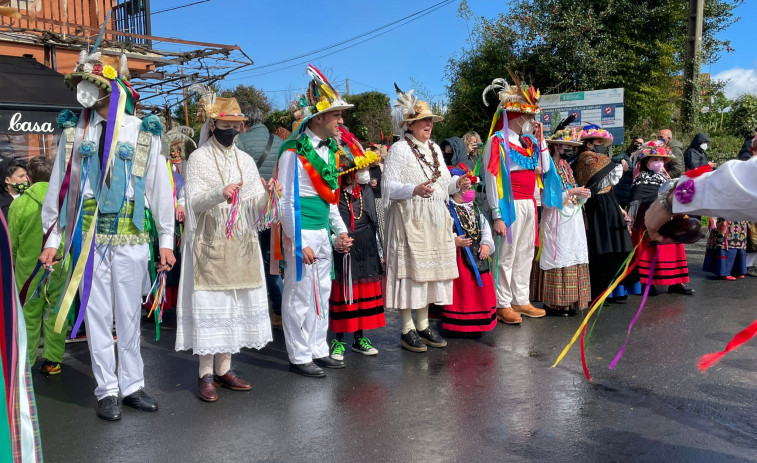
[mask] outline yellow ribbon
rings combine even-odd
[[[99,203],[88,229],[86,235],[83,245],[71,278],[65,290],[62,302],[55,322],[54,329],[55,333],[61,333],[68,316],[74,297],[78,289],[83,276],[87,261],[87,257],[91,251],[99,212]],[[118,106],[108,163],[102,178],[106,178],[109,172],[116,154],[116,147],[124,114],[125,107],[127,99],[122,91],[118,91]]]
[[[605,300],[627,275],[628,269],[634,260],[632,257],[626,261],[624,269],[620,276],[616,279],[593,305],[581,324],[573,336],[571,340],[558,357],[552,368],[556,367],[565,356],[581,334],[582,331],[596,310],[601,307]],[[632,255],[635,255],[643,240],[633,248]]]

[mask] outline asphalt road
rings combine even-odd
[[[474,462],[611,462],[615,461],[668,462],[757,462],[757,341],[747,344],[702,375],[695,369],[698,356],[722,349],[735,333],[755,320],[757,296],[757,277],[733,282],[710,280],[701,272],[702,244],[689,248],[689,262],[695,296],[668,295],[664,292],[650,300],[636,324],[622,359],[613,371],[607,367],[624,340],[628,324],[638,308],[640,297],[632,297],[627,305],[606,305],[586,349],[594,382],[588,382],[582,375],[577,346],[554,370],[551,365],[581,321],[580,317],[527,319],[518,327],[501,325],[480,339],[451,339],[446,349],[430,349],[425,355],[404,351],[399,348],[399,316],[393,312],[387,313],[387,327],[367,333],[381,354],[371,358],[347,351],[347,369],[329,371],[326,379],[307,379],[289,372],[281,331],[275,331],[275,341],[262,351],[245,351],[234,356],[233,367],[254,386],[250,393],[219,390],[219,402],[208,404],[196,399],[197,358],[174,350],[175,318],[168,313],[157,343],[152,320],[143,320],[143,352],[148,392],[159,401],[160,411],[148,414],[124,407],[121,422],[105,423],[95,416],[94,384],[86,343],[68,344],[63,374],[49,378],[33,370],[45,460],[49,462],[308,462]]]

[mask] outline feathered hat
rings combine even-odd
[[[504,78],[495,78],[490,85],[485,88],[482,94],[484,104],[488,107],[489,104],[486,98],[487,93],[491,91],[495,93],[499,100],[499,105],[494,117],[493,125],[495,126],[494,130],[499,130],[504,124],[504,120],[499,117],[502,111],[508,114],[508,118],[513,118],[523,114],[528,115],[535,116],[541,113],[541,109],[538,104],[540,99],[540,91],[533,86],[523,83],[517,75],[509,69],[507,70],[512,79],[514,84],[510,85]]]
[[[194,93],[200,96],[196,118],[196,122],[204,122],[208,120],[245,121],[248,119],[243,113],[240,106],[235,98],[218,97],[215,91],[210,87],[204,84],[194,84],[189,87],[190,93]]]
[[[392,114],[393,130],[396,134],[407,130],[406,123],[427,118],[431,118],[433,122],[438,122],[444,120],[443,116],[437,115],[432,112],[428,103],[417,98],[413,93],[413,89],[407,92],[401,91],[395,82],[395,90],[397,94],[397,98],[393,103]]]
[[[331,111],[348,109],[355,106],[343,100],[339,94],[320,71],[312,65],[308,65],[306,72],[312,79],[308,85],[307,91],[303,94],[298,95],[298,100],[293,103],[293,113],[298,121],[299,120],[321,113]]]
[[[575,128],[569,129],[566,128],[555,132],[545,141],[549,144],[561,144],[571,146],[581,146],[582,144],[579,139],[580,135],[579,131]]]
[[[339,175],[340,177],[346,174],[368,167],[373,163],[379,159],[378,154],[371,150],[365,150],[355,136],[344,127],[339,125],[340,139],[340,143],[343,149],[339,157]]]
[[[580,141],[583,142],[589,140],[599,140],[594,144],[601,144],[605,146],[611,145],[613,141],[613,135],[607,130],[603,129],[596,125],[588,125],[583,127],[581,134]]]
[[[126,113],[134,114],[135,105],[139,98],[139,94],[132,88],[128,81],[130,77],[126,55],[122,53],[118,57],[103,54],[97,51],[89,52],[82,50],[77,63],[73,72],[64,76],[64,82],[71,90],[75,90],[78,84],[83,80],[90,81],[110,94],[112,90],[113,82],[120,86],[127,96]]]

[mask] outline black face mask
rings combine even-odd
[[[215,128],[212,133],[214,137],[218,143],[225,147],[230,147],[233,143],[234,139],[240,132],[235,129],[227,129],[223,130],[221,129]]]

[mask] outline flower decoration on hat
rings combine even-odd
[[[108,93],[113,91],[112,84],[114,81],[126,98],[126,112],[133,115],[136,108],[136,104],[139,99],[139,93],[132,88],[128,81],[130,77],[126,55],[115,56],[105,55],[98,51],[89,53],[85,50],[81,50],[74,72],[64,75],[64,83],[73,91],[81,81],[85,80],[93,83]]]
[[[246,121],[248,119],[243,113],[236,99],[235,98],[219,97],[211,87],[203,84],[194,84],[189,87],[189,92],[200,96],[197,113],[196,121],[201,122],[208,120]]]
[[[582,144],[578,137],[580,137],[579,132],[576,128],[568,128],[559,130],[554,133],[546,140],[548,144],[563,144],[571,146],[579,146]]]
[[[613,140],[613,136],[608,130],[602,129],[596,125],[586,125],[582,130],[580,139],[582,142],[591,139],[596,140],[600,140],[595,144],[602,144],[608,146],[612,144]]]
[[[306,72],[312,78],[305,93],[298,95],[298,99],[292,103],[291,109],[297,121],[320,113],[351,108],[355,106],[345,101],[320,71],[312,65],[308,65]]]
[[[105,65],[102,69],[102,73],[103,77],[104,77],[111,80],[115,79],[118,75],[117,71],[113,67],[109,65]]]
[[[662,158],[667,164],[672,158],[670,151],[665,145],[658,141],[654,140],[649,142],[645,144],[639,152],[638,160],[646,158],[653,157],[657,157]]]

